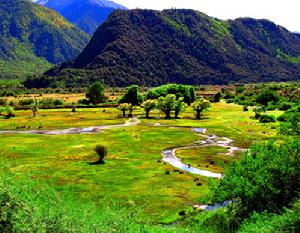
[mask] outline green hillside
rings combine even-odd
[[[48,69],[53,64],[57,64],[76,57],[88,41],[88,35],[68,22],[61,16],[57,13],[44,7],[26,0],[11,0],[9,1],[0,1],[0,64],[0,78],[14,76],[22,77],[31,74],[41,73]]]
[[[134,84],[153,86],[169,83],[177,83],[198,85],[203,84],[222,84],[246,82],[292,81],[300,79],[300,66],[299,62],[300,50],[300,38],[296,35],[270,21],[247,18],[225,21],[210,17],[200,12],[192,10],[167,10],[163,11],[141,10],[119,11],[113,13],[106,22],[99,27],[88,44],[80,55],[73,61],[54,68],[48,71],[45,76],[38,79],[31,79],[26,82],[27,87],[48,86],[55,82],[65,82],[67,86],[87,85],[100,79],[109,86],[123,86]]]

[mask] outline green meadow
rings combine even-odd
[[[190,127],[199,127],[208,129],[207,134],[214,134],[228,137],[234,140],[232,145],[247,148],[254,142],[262,143],[266,139],[276,138],[276,129],[277,123],[263,124],[249,118],[255,114],[251,111],[244,112],[238,104],[214,103],[209,111],[205,112],[201,120],[195,120],[192,109],[188,108],[181,114],[180,119],[167,119],[157,118],[161,115],[158,111],[150,112],[151,119],[145,119],[141,108],[134,109],[134,113],[141,121],[139,125],[104,130],[100,132],[91,134],[56,135],[6,134],[0,135],[0,171],[2,176],[8,175],[21,180],[25,177],[40,185],[45,185],[59,196],[72,196],[78,202],[97,206],[101,209],[118,207],[109,211],[115,214],[122,209],[126,209],[126,213],[133,213],[134,224],[149,225],[155,232],[176,231],[180,232],[186,228],[181,225],[171,225],[166,228],[165,224],[178,221],[182,218],[180,211],[191,211],[193,205],[203,203],[209,199],[210,192],[209,183],[218,180],[182,172],[162,161],[161,153],[162,149],[188,145],[202,138],[193,132]],[[77,127],[119,124],[127,120],[119,117],[122,111],[112,108],[97,108],[95,109],[79,109],[73,114],[70,109],[54,110],[39,110],[35,119],[30,111],[16,111],[16,118],[0,119],[0,130],[59,129]],[[239,152],[234,156],[225,156],[226,149],[214,146],[193,149],[179,150],[177,155],[185,162],[206,170],[218,172],[223,172],[225,167],[233,161],[239,159]],[[109,149],[105,165],[91,165],[98,159],[93,149],[100,144],[105,146]],[[102,224],[109,224],[109,219],[102,218]],[[117,232],[123,232],[117,226]],[[214,159],[214,164],[209,163]]]

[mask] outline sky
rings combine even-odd
[[[145,9],[154,9],[159,10],[173,8],[178,8],[195,9],[214,17],[221,19],[234,19],[240,17],[250,17],[258,19],[268,19],[280,25],[285,27],[289,30],[295,32],[300,32],[300,0],[115,0],[113,1],[123,5],[130,9],[138,8]]]

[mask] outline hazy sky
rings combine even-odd
[[[113,0],[131,9],[136,8],[159,9],[157,10],[172,8],[181,8],[196,9],[212,16],[222,19],[232,19],[240,17],[251,17],[260,19],[262,18],[269,19],[283,26],[292,31],[296,31],[300,32],[300,0]]]

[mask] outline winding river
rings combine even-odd
[[[180,158],[176,157],[176,151],[182,149],[186,149],[197,148],[207,146],[218,146],[223,147],[228,149],[228,153],[225,155],[233,156],[235,151],[241,151],[245,150],[240,148],[231,146],[234,140],[224,137],[219,137],[215,135],[206,135],[206,129],[202,128],[190,128],[193,132],[198,134],[205,138],[202,140],[197,141],[190,145],[184,146],[168,149],[163,150],[161,153],[163,157],[163,161],[170,164],[174,167],[193,174],[196,174],[208,177],[218,178],[222,178],[222,174],[196,168],[189,165],[183,163]],[[110,125],[96,126],[77,128],[73,128],[52,130],[30,130],[24,131],[12,130],[8,130],[0,131],[0,134],[29,134],[52,135],[82,134],[96,133],[103,130],[124,127],[129,127],[138,125],[140,122],[140,120],[136,118],[131,118],[123,124]],[[154,126],[161,126],[158,123]]]
[[[176,155],[176,150],[199,148],[207,146],[218,146],[222,147],[227,148],[228,152],[225,154],[228,156],[234,156],[235,151],[244,151],[246,150],[238,147],[236,147],[232,146],[233,140],[226,137],[219,137],[215,135],[205,135],[206,129],[202,128],[192,128],[191,130],[205,138],[202,140],[197,141],[191,145],[179,147],[163,150],[161,153],[163,157],[163,161],[164,161],[170,164],[175,167],[193,174],[196,174],[201,175],[206,177],[221,178],[222,178],[222,174],[220,173],[211,172],[206,170],[199,169],[183,163],[180,158],[179,159]]]

